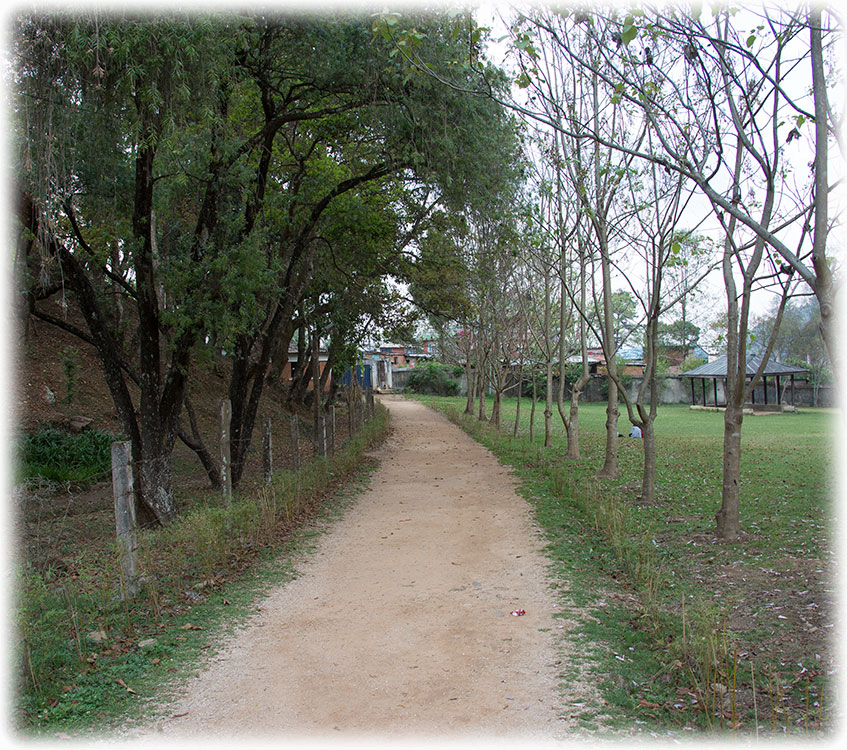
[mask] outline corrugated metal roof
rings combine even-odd
[[[682,373],[682,377],[703,378],[722,378],[727,376],[727,358],[725,355],[708,363],[689,371]],[[763,374],[767,376],[776,375],[808,375],[807,371],[801,368],[784,364],[772,359],[767,364]],[[761,356],[750,356],[747,360],[746,369],[747,375],[752,377],[757,371],[761,362]]]
[[[636,347],[622,348],[618,350],[617,355],[618,359],[630,361],[634,360],[639,361],[643,360],[643,347]]]

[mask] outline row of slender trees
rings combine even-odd
[[[532,358],[545,366],[545,444],[549,444],[554,399],[567,432],[569,457],[578,457],[578,402],[587,378],[587,341],[603,348],[609,379],[605,459],[598,476],[611,478],[617,471],[618,402],[622,399],[628,419],[642,429],[644,450],[643,497],[650,502],[655,492],[658,351],[663,322],[673,310],[684,330],[692,296],[705,276],[714,269],[722,279],[727,305],[723,341],[728,357],[722,503],[716,517],[719,536],[730,540],[739,534],[739,477],[743,407],[771,352],[786,303],[797,295],[813,295],[820,311],[820,332],[836,375],[840,369],[835,297],[838,253],[834,196],[843,160],[839,18],[819,6],[740,8],[695,6],[651,7],[629,13],[602,7],[516,10],[500,18],[515,86],[503,97],[493,91],[482,68],[470,66],[477,95],[493,98],[520,115],[526,127],[527,181],[521,206],[509,215],[476,217],[470,228],[429,239],[423,250],[436,258],[453,252],[466,259],[465,306],[444,315],[458,321],[460,346],[473,390],[473,373],[486,373],[494,396],[492,420],[496,422],[506,367]],[[622,388],[616,354],[623,343],[615,317],[615,292],[624,289],[638,302],[646,374],[634,399]],[[763,366],[751,382],[746,373],[753,295],[771,294],[776,311],[769,341],[758,344]],[[570,387],[570,406],[565,408],[562,376],[558,394],[553,394],[553,365],[574,360],[580,371]],[[414,44],[395,24],[388,29],[411,68],[420,68]],[[467,91],[467,83],[441,77],[444,86]],[[484,389],[478,389],[479,417],[483,417]]]
[[[466,12],[276,16],[259,13],[145,16],[78,12],[21,15],[13,31],[18,242],[16,266],[22,313],[70,330],[94,346],[135,457],[140,519],[165,524],[176,515],[169,461],[175,440],[183,439],[216,474],[193,415],[190,369],[224,358],[231,404],[232,480],[239,480],[268,379],[278,377],[292,345],[300,352],[288,400],[304,399],[316,342],[327,341],[331,365],[349,365],[367,331],[407,329],[412,319],[403,299],[407,288],[418,309],[453,327],[470,385],[468,407],[485,416],[484,372],[494,393],[491,418],[497,423],[511,365],[541,360],[544,366],[545,442],[550,444],[554,404],[567,431],[569,457],[579,457],[579,399],[588,377],[588,343],[603,347],[610,382],[603,477],[616,474],[619,400],[644,436],[643,496],[655,492],[658,343],[669,315],[678,315],[684,331],[692,296],[706,273],[718,271],[726,293],[725,344],[730,364],[725,421],[723,501],[717,528],[725,539],[737,535],[742,406],[754,384],[745,378],[752,295],[770,292],[776,301],[775,332],[790,297],[812,293],[818,303],[824,344],[838,374],[832,196],[840,176],[827,172],[840,152],[838,18],[819,7],[739,9],[693,5],[625,12],[598,7],[513,11],[486,28]],[[616,353],[627,342],[618,315],[622,290],[635,300],[643,332],[645,378],[635,399],[622,389]],[[43,304],[56,296],[77,307],[86,325],[78,328]],[[554,364],[572,360],[573,376],[553,393]],[[496,40],[508,54],[495,66],[485,52]]]
[[[398,328],[408,321],[388,274],[402,280],[420,272],[409,242],[446,211],[458,214],[505,199],[497,196],[512,189],[517,139],[514,119],[493,99],[463,95],[406,66],[367,15],[269,15],[261,13],[145,14],[59,11],[18,16],[12,29],[17,240],[16,267],[21,313],[69,330],[94,347],[134,457],[139,521],[166,524],[177,515],[169,459],[179,438],[195,449],[214,480],[216,468],[194,418],[191,367],[222,367],[228,379],[232,481],[239,481],[268,379],[278,376],[294,340],[302,354],[289,397],[296,400],[310,374],[308,355],[314,340],[327,342],[332,363],[340,368],[353,362],[356,347],[368,327]],[[447,74],[474,54],[473,26],[466,14],[416,17],[417,54],[429,73]],[[45,303],[56,298],[80,311],[81,327]],[[493,69],[485,71],[495,90],[505,92],[505,76]]]

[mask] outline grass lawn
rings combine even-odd
[[[652,724],[792,735],[831,727],[835,711],[835,559],[834,522],[835,474],[834,445],[839,416],[832,410],[802,410],[793,414],[745,416],[742,433],[741,538],[729,544],[716,539],[714,515],[720,506],[723,414],[692,411],[683,405],[662,406],[656,423],[657,491],[654,504],[640,502],[642,451],[639,439],[620,438],[620,472],[614,480],[594,478],[603,461],[605,404],[583,404],[580,408],[581,460],[567,461],[564,428],[554,412],[554,445],[543,448],[543,405],[536,409],[535,442],[529,443],[529,400],[522,400],[518,440],[512,438],[516,399],[505,400],[501,432],[461,415],[465,400],[421,396],[423,402],[445,411],[513,467],[548,539],[556,584],[582,620],[581,637],[593,627],[594,655],[608,671],[597,676],[604,686],[605,710]],[[619,422],[619,433],[629,433],[625,412]]]

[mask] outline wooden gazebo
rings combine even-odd
[[[801,368],[783,364],[770,358],[767,363],[762,376],[762,380],[764,403],[759,405],[767,409],[768,407],[779,408],[782,404],[782,392],[780,378],[790,378],[790,394],[791,404],[795,406],[795,394],[794,389],[795,379],[808,380],[808,372]],[[695,381],[701,380],[702,406],[725,407],[725,395],[723,404],[718,403],[718,380],[724,381],[724,395],[727,376],[727,356],[722,357],[680,375],[691,380],[692,406],[697,404]],[[761,363],[761,356],[749,356],[746,365],[746,374],[748,382],[754,377]],[[768,392],[768,378],[775,380],[775,401],[769,403]],[[708,404],[707,389],[707,381],[712,381],[712,403]],[[751,394],[752,404],[756,407],[756,393],[755,388]]]

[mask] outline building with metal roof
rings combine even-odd
[[[725,386],[727,375],[727,357],[725,355],[680,375],[685,378],[691,378],[691,387],[692,405],[698,405],[695,389],[695,380],[701,380],[702,406],[726,407]],[[770,407],[777,411],[781,406],[783,395],[780,378],[790,378],[791,405],[795,403],[794,390],[795,379],[808,380],[808,372],[801,368],[781,363],[769,358],[763,371],[761,383],[761,391],[764,403],[756,404],[756,389],[751,392],[752,405],[766,410]],[[746,362],[746,375],[748,383],[755,376],[762,362],[762,357],[750,355]],[[710,379],[712,383],[711,394],[707,394],[707,383]],[[718,384],[721,380],[721,395],[724,403],[720,403]],[[773,399],[769,399],[769,384],[773,395]],[[709,403],[708,395],[712,396],[712,404]]]

